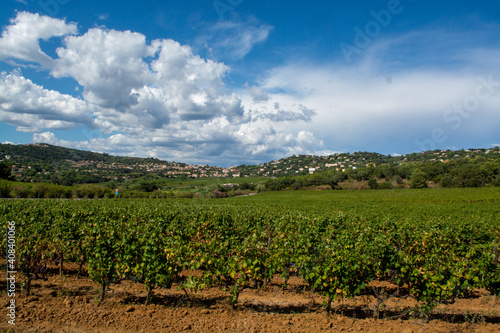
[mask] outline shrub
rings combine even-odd
[[[0,197],[2,198],[6,198],[10,197],[9,192],[10,194],[10,186],[8,182],[3,180],[0,180]]]
[[[151,198],[171,198],[175,196],[174,192],[172,191],[155,190],[148,196]],[[197,192],[196,194],[198,194]]]
[[[368,185],[370,188],[371,189],[375,189],[379,188],[379,185],[376,179],[374,178],[370,178],[368,181]]]
[[[223,198],[227,197],[227,193],[216,190],[214,190],[215,191],[212,191],[210,196],[212,197],[210,198]]]
[[[256,186],[256,191],[259,193],[265,192],[266,190],[266,186],[262,184],[260,184]]]
[[[175,195],[176,198],[194,198],[194,193],[192,192],[178,191],[180,192],[176,192]]]
[[[493,182],[492,184],[497,187],[500,187],[500,176],[498,176]]]
[[[12,186],[11,187],[10,196],[14,198],[28,198],[28,197],[30,194],[30,187],[26,185],[22,184],[16,184]]]
[[[50,192],[49,191],[49,187],[47,184],[41,183],[37,183],[31,188],[31,192],[29,196],[33,198],[42,198],[46,197],[46,193]]]
[[[105,187],[99,187],[99,189],[97,193],[97,197],[100,198],[111,198],[114,196],[114,192],[112,189]]]
[[[105,192],[103,188],[96,185],[90,184],[85,184],[77,187],[75,191],[76,197],[81,198],[100,198],[104,197]],[[110,189],[107,190],[111,191]]]
[[[59,185],[49,184],[47,186],[47,190],[45,194],[45,198],[72,198],[73,194],[73,188],[71,187]]]
[[[149,194],[144,192],[135,190],[130,190],[132,191],[121,192],[123,193],[119,195],[123,198],[146,198],[150,195]]]
[[[245,191],[239,190],[233,190],[235,191],[231,191],[227,193],[229,197],[233,197],[245,195],[246,193]]]
[[[378,183],[378,188],[381,189],[391,189],[393,188],[393,184],[389,181],[385,181],[383,182],[379,184]]]
[[[238,188],[238,189],[243,190],[255,190],[255,185],[253,184],[249,184],[251,183],[243,182],[245,183],[240,184]]]

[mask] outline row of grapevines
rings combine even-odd
[[[485,288],[494,294],[500,295],[500,271],[495,262],[494,246],[499,240],[499,221],[483,222],[479,219],[469,217],[462,220],[440,217],[424,220],[410,218],[398,220],[370,215],[369,219],[360,212],[344,213],[307,214],[280,207],[255,207],[250,210],[243,206],[195,204],[179,201],[104,200],[100,201],[34,201],[13,200],[0,202],[0,210],[6,221],[16,220],[18,234],[17,243],[20,266],[26,277],[28,293],[31,279],[38,277],[50,261],[57,261],[62,273],[63,259],[79,263],[100,287],[102,302],[108,283],[125,278],[134,278],[143,283],[148,293],[146,303],[150,302],[155,288],[172,286],[175,281],[180,288],[195,291],[212,286],[221,286],[229,291],[230,303],[237,304],[239,294],[246,288],[262,288],[276,276],[282,277],[284,288],[292,272],[301,277],[313,291],[325,295],[325,305],[328,309],[334,299],[357,296],[372,280],[389,280],[397,286],[399,295],[413,296],[427,313],[439,303],[449,303],[476,288]],[[180,274],[183,270],[196,271],[195,275]],[[378,290],[381,295],[388,295]]]

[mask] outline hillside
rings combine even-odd
[[[226,168],[194,165],[174,162],[168,162],[153,158],[123,157],[66,148],[45,144],[34,144],[20,145],[0,144],[0,160],[12,164],[12,174],[17,181],[26,181],[46,182],[63,185],[106,182],[110,181],[121,182],[149,175],[153,175],[165,178],[173,177],[186,178],[232,176],[231,170]]]
[[[451,150],[439,150],[408,154],[400,156],[396,156],[384,155],[376,153],[366,152],[344,153],[327,156],[301,155],[289,157],[257,165],[241,165],[235,168],[243,175],[256,176],[276,176],[274,177],[313,174],[328,170],[344,171],[348,169],[355,170],[361,168],[365,168],[370,164],[376,165],[387,164],[393,166],[411,162],[441,162],[446,163],[463,159],[485,158],[490,159],[500,160],[500,148],[496,147],[491,149],[473,149],[453,151]]]
[[[408,164],[414,168],[417,164],[427,169],[431,164],[435,170],[436,165],[452,165],[474,161],[481,163],[494,161],[495,165],[500,161],[500,147],[490,149],[446,150],[429,151],[398,156],[391,156],[368,152],[343,153],[326,156],[303,155],[293,156],[257,165],[242,165],[231,168],[214,167],[164,161],[153,158],[122,157],[43,144],[12,145],[8,144],[0,144],[0,160],[12,165],[12,175],[15,180],[27,182],[45,182],[63,185],[109,182],[121,183],[149,175],[161,178],[199,178],[212,177],[216,178],[227,177],[274,177],[297,176],[337,172],[348,173],[349,177],[370,167],[377,167],[376,172],[369,175],[380,179],[388,177],[384,175],[384,168],[396,168]],[[364,174],[360,179],[367,179]],[[401,174],[403,179],[408,178]]]

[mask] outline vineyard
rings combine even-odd
[[[264,290],[277,281],[284,291],[290,288],[289,281],[293,278],[302,281],[301,289],[322,296],[325,311],[331,311],[335,302],[369,293],[378,300],[368,314],[378,319],[381,306],[390,298],[411,298],[417,303],[411,312],[422,318],[428,318],[439,304],[450,304],[478,290],[487,291],[493,297],[500,297],[500,270],[497,246],[500,242],[500,188],[381,191],[301,191],[266,193],[249,197],[202,200],[171,199],[167,200],[114,199],[90,200],[0,200],[0,213],[4,229],[14,220],[16,235],[16,265],[19,272],[18,292],[26,295],[34,292],[33,282],[52,274],[63,275],[68,264],[78,267],[78,276],[88,276],[96,285],[95,307],[105,302],[110,284],[129,280],[141,285],[146,293],[144,304],[155,303],[155,291],[178,289],[189,296],[210,288],[219,288],[225,295],[230,307],[238,307],[241,293],[247,289]],[[405,310],[395,315],[405,319],[409,312]],[[7,245],[4,236],[3,249]]]

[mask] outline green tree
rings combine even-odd
[[[412,188],[426,188],[427,184],[426,180],[427,176],[426,173],[421,170],[417,168],[412,172],[410,179],[410,183]]]
[[[2,179],[11,180],[12,176],[11,175],[11,166],[4,162],[0,162],[0,179]]]
[[[390,177],[393,175],[393,171],[390,165],[386,164],[381,164],[376,167],[374,171],[374,176],[380,179]]]
[[[482,186],[486,183],[487,179],[487,173],[484,168],[479,167],[478,165],[472,164],[465,164],[455,168],[453,171],[457,184],[461,187],[478,187]]]

